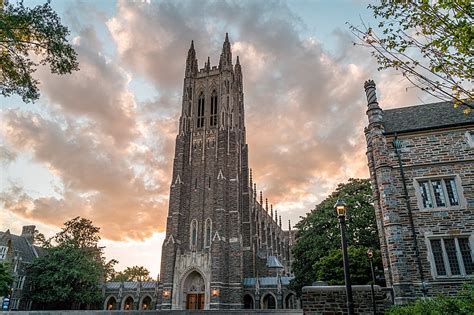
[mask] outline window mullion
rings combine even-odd
[[[428,180],[428,187],[431,200],[432,204],[432,208],[438,208],[438,203],[437,205],[435,193],[432,186],[432,181],[430,180]]]
[[[462,258],[461,251],[460,247],[458,243],[458,238],[455,238],[455,241],[456,255],[460,268],[461,277],[462,276],[466,276],[466,270],[465,272],[464,262]]]
[[[451,205],[451,200],[450,202],[449,197],[446,186],[445,179],[439,179],[441,180],[441,184],[444,196],[446,207],[452,206]]]
[[[452,277],[451,267],[450,266],[449,262],[449,258],[448,258],[446,249],[444,243],[444,239],[439,239],[441,240],[440,244],[441,243],[442,252],[444,265],[445,265],[446,273],[448,277]]]

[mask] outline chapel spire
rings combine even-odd
[[[231,47],[228,36],[228,33],[226,33],[226,37],[223,46],[222,52],[220,56],[219,67],[220,70],[223,71],[228,70],[232,71],[233,70],[232,63],[232,58]]]
[[[239,56],[237,56],[236,63],[234,69],[236,86],[237,86],[239,92],[242,92],[243,88],[242,72],[240,63],[239,58]]]
[[[196,57],[196,53],[194,47],[194,42],[192,39],[191,44],[191,45],[188,51],[188,55],[186,60],[186,64],[185,77],[194,77],[198,70],[198,66]]]

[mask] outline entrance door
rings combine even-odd
[[[198,294],[187,294],[186,309],[195,310],[200,310],[204,309],[204,294],[202,293]]]
[[[182,294],[183,298],[182,302],[186,308],[192,310],[200,310],[205,308],[205,289],[206,291],[204,280],[201,274],[196,271],[192,271],[186,278],[183,284]]]

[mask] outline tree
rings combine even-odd
[[[66,38],[69,34],[68,28],[62,25],[59,17],[50,6],[49,2],[30,8],[24,6],[22,2],[15,4],[0,5],[0,91],[3,96],[9,96],[13,94],[19,94],[25,102],[36,101],[39,97],[38,80],[33,78],[32,75],[40,65],[49,65],[51,72],[59,75],[70,73],[74,70],[78,70],[78,65],[76,53]]]
[[[34,302],[44,305],[50,309],[62,309],[77,308],[81,305],[98,303],[102,300],[99,284],[107,279],[116,261],[112,260],[106,263],[103,253],[103,248],[98,246],[100,228],[93,226],[92,221],[77,217],[65,223],[65,227],[51,239],[46,242],[47,255],[35,259],[28,268],[32,289],[29,295]]]
[[[134,266],[132,267],[127,267],[124,271],[115,273],[115,274],[112,279],[112,281],[150,281],[154,280],[150,277],[150,272],[145,267],[141,266]]]
[[[8,265],[5,263],[0,263],[0,296],[8,296],[10,292],[10,288],[13,282],[13,279],[10,273],[10,269]]]
[[[375,18],[379,20],[379,32],[366,25],[358,26],[350,25],[351,32],[359,39],[359,44],[370,48],[379,65],[379,70],[391,68],[399,71],[413,85],[441,100],[453,101],[455,107],[461,107],[467,115],[474,108],[472,82],[473,76],[472,65],[474,61],[474,36],[472,2],[468,0],[434,1],[425,0],[419,1],[389,1],[385,0],[377,4],[372,4],[368,6],[373,12]]]
[[[292,251],[294,256],[294,261],[292,266],[295,276],[291,283],[291,287],[299,293],[303,285],[311,285],[317,278],[313,266],[322,258],[326,256],[333,250],[340,250],[341,246],[341,237],[339,227],[338,219],[335,213],[334,206],[338,198],[343,198],[346,202],[348,206],[348,218],[347,230],[348,245],[364,246],[374,249],[380,249],[375,218],[375,211],[372,205],[372,194],[369,179],[349,179],[348,183],[343,184],[339,184],[335,191],[323,201],[319,204],[296,225],[296,242]]]
[[[344,285],[344,273],[342,252],[340,248],[331,251],[327,256],[323,257],[312,266],[317,280],[326,282],[330,285]],[[368,247],[363,246],[349,246],[348,251],[351,280],[352,284],[359,284],[364,285],[372,282],[370,263],[367,254]],[[379,250],[374,250],[373,265],[377,267],[376,273],[380,274],[382,264],[380,252]],[[382,280],[374,284],[383,284]]]

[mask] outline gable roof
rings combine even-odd
[[[460,108],[455,109],[452,102],[440,102],[434,103],[399,108],[383,110],[383,122],[386,134],[400,133],[414,131],[418,131],[430,129],[434,129],[474,124],[474,113],[468,114],[466,116]]]

